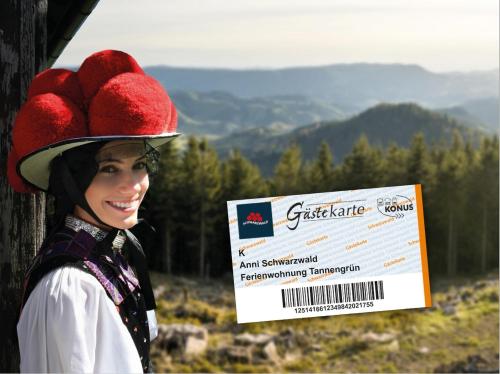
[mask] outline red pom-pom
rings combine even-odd
[[[177,111],[172,101],[170,101],[170,110],[171,114],[170,116],[170,120],[167,124],[166,128],[166,132],[176,132],[177,126],[177,120],[178,116],[177,115]]]
[[[89,128],[92,136],[115,135],[154,135],[167,132],[169,128],[175,130],[172,120],[175,116],[172,103],[167,93],[158,81],[149,76],[132,73],[123,73],[111,79],[103,86],[92,100],[89,109]]]
[[[83,97],[76,72],[65,69],[48,69],[35,76],[35,77],[31,83],[28,92],[28,100],[39,94],[52,93],[64,96],[68,98],[81,108],[83,107]]]
[[[14,148],[12,148],[8,155],[7,166],[7,177],[8,181],[11,186],[16,192],[23,193],[32,193],[37,192],[37,189],[25,183],[22,179],[17,172],[16,167],[19,160]]]
[[[85,116],[73,102],[65,97],[50,93],[35,96],[24,104],[21,108],[16,117],[14,127],[12,132],[13,142],[20,158],[40,148],[65,139],[88,136],[88,130],[86,125]]]
[[[109,80],[117,75],[127,72],[142,74],[143,76],[144,72],[132,56],[120,51],[112,50],[104,50],[93,54],[87,57],[78,70],[78,76],[84,97],[87,103],[91,100],[101,87]]]

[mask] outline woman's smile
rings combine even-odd
[[[140,202],[140,200],[136,199],[137,200],[129,201],[106,201],[106,203],[114,209],[120,212],[128,213],[133,212],[138,209]]]

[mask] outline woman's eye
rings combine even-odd
[[[108,173],[110,174],[116,172],[116,168],[112,166],[108,165],[109,166],[105,166],[100,169],[100,172]]]
[[[147,164],[144,162],[138,162],[140,163],[136,163],[134,166],[135,169],[145,169],[147,168]]]

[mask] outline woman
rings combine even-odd
[[[55,197],[55,225],[45,240],[27,272],[24,288],[23,303],[17,328],[18,332],[22,372],[148,372],[152,370],[149,355],[149,343],[156,335],[155,302],[141,245],[129,230],[138,223],[138,209],[149,187],[149,179],[156,171],[159,155],[157,148],[176,136],[177,117],[174,105],[160,84],[145,74],[132,57],[122,52],[106,50],[89,56],[77,72],[61,69],[49,69],[36,76],[29,88],[28,99],[17,115],[13,130],[13,147],[9,155],[8,181],[17,192],[47,191]]]

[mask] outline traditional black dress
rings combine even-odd
[[[154,301],[149,280],[145,281],[144,263],[132,267],[129,263],[135,264],[131,259],[138,258],[137,249],[140,245],[129,231],[116,230],[106,232],[69,214],[63,226],[39,251],[27,273],[24,288],[23,307],[17,327],[21,356],[21,372],[147,372],[152,371],[149,354],[150,340],[156,338],[157,332],[154,310],[147,310]],[[130,244],[135,240],[135,245]]]

